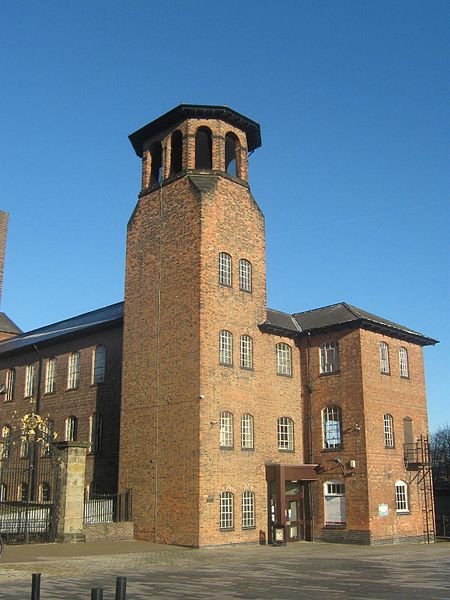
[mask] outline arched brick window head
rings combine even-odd
[[[196,151],[195,158],[195,168],[197,169],[212,170],[212,134],[210,129],[206,127],[201,127],[196,131],[195,150]]]

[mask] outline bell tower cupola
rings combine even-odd
[[[184,174],[200,174],[205,173],[228,176],[247,184],[248,176],[248,155],[262,144],[259,124],[228,107],[203,105],[181,104],[135,132],[128,137],[136,153],[142,160],[142,193],[146,193],[153,188],[167,183]]]

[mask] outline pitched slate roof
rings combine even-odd
[[[0,331],[2,332],[14,334],[21,334],[22,330],[4,313],[0,311]]]
[[[397,323],[388,320],[347,303],[343,302],[332,305],[297,313],[291,315],[270,309],[267,310],[267,321],[260,326],[262,330],[289,336],[295,334],[300,336],[309,332],[317,332],[346,327],[359,327],[374,330],[422,345],[435,345],[438,341]]]
[[[124,303],[120,302],[115,304],[98,309],[49,325],[22,334],[10,339],[0,342],[0,356],[20,350],[33,345],[49,343],[54,341],[60,338],[74,336],[84,333],[89,330],[105,327],[123,319],[123,311]]]

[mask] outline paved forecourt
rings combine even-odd
[[[300,543],[282,547],[260,546],[237,546],[197,550],[139,542],[117,542],[106,544],[44,545],[7,547],[0,569],[0,599],[10,600],[30,597],[31,573],[42,573],[41,600],[89,600],[91,587],[103,587],[105,600],[114,598],[115,577],[127,576],[128,599],[139,600],[187,598],[244,599],[322,599],[343,598],[366,599],[422,599],[439,600],[450,599],[450,544],[372,547],[331,544],[316,544]]]

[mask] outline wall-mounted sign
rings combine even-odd
[[[389,514],[389,508],[388,504],[384,503],[378,505],[379,516],[382,517],[387,517]]]

